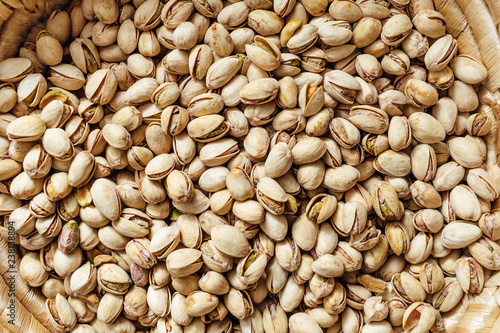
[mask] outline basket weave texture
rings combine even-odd
[[[409,9],[435,9],[445,17],[447,24],[447,32],[457,39],[460,54],[467,54],[481,61],[488,70],[488,76],[479,95],[481,105],[478,112],[488,114],[494,121],[494,126],[485,139],[488,151],[486,165],[489,172],[500,184],[500,170],[499,163],[500,141],[500,0],[410,0]],[[9,244],[0,236],[0,332],[39,333],[57,332],[49,320],[45,307],[45,298],[40,291],[27,285],[17,273],[15,280],[15,299],[9,292],[11,271],[18,272],[21,259],[18,248],[15,252],[15,270],[9,267],[8,256]],[[67,0],[0,0],[0,61],[16,56],[20,47],[26,42],[33,42],[38,32],[44,28],[44,22],[53,11],[73,5]],[[500,271],[496,272],[485,270],[485,286],[480,295],[466,294],[461,302],[451,311],[444,314],[443,319],[446,332],[455,333],[500,333]],[[11,301],[15,302],[16,318],[13,326],[7,307]],[[493,203],[492,209],[500,209],[500,199]]]

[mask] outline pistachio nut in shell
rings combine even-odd
[[[188,295],[185,301],[186,309],[187,314],[191,316],[201,316],[209,313],[216,308],[218,303],[218,299],[215,295],[205,292],[199,290],[193,292]]]
[[[232,257],[239,258],[245,257],[250,249],[248,242],[245,237],[241,231],[234,227],[229,225],[218,225],[213,228],[211,233],[212,239],[214,243],[218,250],[227,255]]]
[[[45,308],[49,315],[49,319],[52,324],[60,331],[65,331],[72,330],[75,326],[77,322],[77,318],[75,312],[73,308],[70,304],[67,299],[60,294],[57,294],[55,299],[47,299],[45,303]]]
[[[41,138],[44,133],[46,129],[46,126],[40,118],[33,116],[24,116],[20,117],[9,123],[6,129],[6,133],[9,139],[18,141],[27,142],[36,141]]]
[[[25,58],[9,58],[0,62],[0,80],[4,82],[16,82],[20,81],[28,75],[33,72],[33,64],[29,59]]]

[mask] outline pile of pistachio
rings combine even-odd
[[[0,62],[0,215],[4,216],[3,236],[12,225],[22,252],[19,275],[32,287],[39,287],[47,298],[46,310],[59,332],[125,332],[300,333],[445,332],[442,314],[453,309],[467,293],[481,293],[487,272],[500,269],[500,212],[492,211],[491,204],[499,195],[498,185],[486,168],[486,137],[495,121],[479,105],[478,92],[488,73],[480,61],[458,52],[457,41],[447,33],[445,18],[433,8],[432,1],[385,0],[243,0],[146,0],[85,0],[72,2],[66,11],[54,11],[34,41],[25,43],[16,57]]]

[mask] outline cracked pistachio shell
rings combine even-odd
[[[310,220],[315,222],[319,224],[331,217],[335,211],[337,207],[337,199],[333,196],[325,194],[319,194],[314,197],[308,202],[305,213]]]
[[[93,73],[88,80],[86,85],[85,92],[86,97],[94,103],[97,103],[103,105],[109,103],[115,94],[118,82],[116,77],[110,69],[100,69]]]
[[[407,103],[406,96],[401,92],[397,90],[386,90],[388,91],[381,92],[378,97],[378,101],[381,109],[385,111],[390,116],[398,116],[402,114],[402,110]]]
[[[371,192],[373,207],[377,215],[383,220],[397,220],[401,217],[403,213],[403,209],[402,204],[399,200],[395,189],[390,183],[386,182],[380,182],[371,188]]]
[[[163,109],[174,103],[180,95],[180,91],[177,83],[173,82],[166,82],[157,87],[155,91],[151,95],[151,100],[158,108]]]
[[[352,107],[349,114],[349,121],[361,130],[369,133],[376,134],[380,134],[384,133],[387,129],[389,125],[389,118],[387,114],[382,110],[378,108],[366,105]]]
[[[475,136],[483,136],[489,133],[491,128],[492,124],[491,120],[487,114],[481,114],[477,113],[470,116],[467,120],[466,126],[468,134]]]
[[[433,325],[435,321],[438,312],[429,304],[422,302],[415,302],[407,307],[402,318],[402,326],[406,330],[414,330],[417,332],[424,332],[429,330]]]
[[[86,81],[85,77],[82,71],[78,67],[68,64],[58,64],[60,65],[50,67],[48,80],[53,84],[61,88],[72,91],[82,88]]]
[[[474,258],[470,257],[462,257],[456,261],[455,266],[455,271],[456,277],[462,289],[466,293],[479,293],[482,291],[484,284],[484,275],[483,268]]]
[[[150,244],[150,240],[144,237],[142,238],[135,238],[129,241],[126,245],[125,250],[128,257],[135,263],[139,266],[148,269],[155,265],[157,261],[156,257],[149,251]]]
[[[413,18],[413,23],[418,31],[423,34],[431,38],[439,38],[445,35],[446,31],[446,22],[445,18],[441,13],[434,10],[432,8],[422,10],[417,13]]]
[[[450,34],[440,38],[435,42],[431,45],[428,51],[425,55],[425,64],[427,69],[431,71],[439,71],[443,69],[449,64],[456,54],[458,49],[457,42]]]
[[[437,165],[437,160],[434,149],[430,145],[424,144],[419,145],[415,146],[411,153],[411,158],[412,172],[415,177],[419,180],[424,181],[431,181],[434,177],[436,173]]]
[[[255,36],[254,43],[250,45],[246,45],[246,51],[247,55],[252,62],[260,68],[266,71],[272,71],[280,67],[281,61],[281,53],[278,47],[267,39],[263,37],[259,36]]]
[[[468,248],[471,254],[484,268],[488,269],[497,270],[500,265],[500,246],[495,242],[488,238],[483,236],[478,240],[470,245]]]
[[[152,224],[152,220],[144,213],[136,209],[132,208],[125,208],[122,212],[119,219],[112,221],[113,227],[120,233],[125,236],[130,237],[143,237],[147,235]]]
[[[236,273],[238,278],[244,283],[248,285],[257,282],[263,274],[267,264],[268,259],[266,255],[255,250],[251,250],[246,257],[242,258],[239,262],[236,268]]]
[[[403,50],[395,49],[386,54],[383,58],[381,62],[382,69],[388,74],[397,75],[404,75],[408,70],[410,66],[410,60],[408,56]]]
[[[301,26],[298,24],[299,22],[291,20],[287,25],[287,27],[290,27],[292,31],[288,31],[284,28],[281,37],[281,41],[282,47],[285,41],[286,42],[286,46],[292,54],[299,54],[304,52],[311,48],[315,44],[319,37],[318,32],[318,28],[311,24],[305,24]],[[289,32],[291,36],[285,36],[284,33]]]
[[[417,212],[413,216],[413,225],[417,230],[425,232],[436,233],[440,231],[443,225],[443,218],[442,214],[438,211],[433,209],[422,209]]]
[[[361,267],[363,260],[361,252],[355,249],[350,245],[347,242],[339,241],[338,244],[333,253],[333,255],[338,256],[344,262],[344,266],[345,272],[353,272],[357,270]]]
[[[175,165],[175,159],[172,155],[164,153],[156,156],[148,162],[145,169],[145,173],[147,177],[153,180],[160,180],[168,176],[169,173],[174,169]]]
[[[33,107],[37,106],[45,94],[47,90],[47,83],[45,78],[40,73],[36,73],[27,75],[19,84],[17,90],[17,100],[20,102],[25,102],[28,106]],[[9,86],[4,85],[5,88]]]
[[[204,40],[205,44],[211,47],[215,54],[222,58],[230,56],[234,48],[234,45],[231,37],[227,29],[226,29],[222,23],[214,22],[208,29],[205,34]]]
[[[163,131],[167,133],[172,136],[180,135],[187,125],[189,121],[189,113],[185,108],[174,105],[175,106],[170,106],[163,110],[161,116],[161,124]]]
[[[191,51],[189,57],[189,71],[191,76],[199,80],[203,79],[207,73],[208,69],[212,63],[213,57],[211,50],[209,46],[204,44],[196,45]]]
[[[33,64],[29,59],[25,58],[10,58],[0,62],[0,79],[1,81],[10,83],[14,82],[18,82],[25,78],[25,77],[33,72]]]
[[[66,298],[60,294],[57,294],[55,299],[47,299],[45,303],[45,309],[49,315],[49,320],[53,326],[57,328],[59,331],[63,332],[71,330],[76,326],[77,320],[76,314],[73,308]]]
[[[358,201],[350,201],[343,205],[341,211],[342,217],[340,218],[336,216],[332,220],[334,223],[334,227],[339,233],[339,234],[347,236],[353,234],[359,234],[365,229],[367,221],[367,212],[366,205]]]
[[[490,174],[484,170],[479,168],[469,170],[467,177],[467,183],[469,187],[473,190],[475,194],[485,200],[490,201],[494,200],[499,196],[498,191],[494,180]]]
[[[426,108],[436,104],[439,98],[437,90],[431,85],[421,80],[415,79],[409,79],[405,86],[404,91],[407,98],[408,103],[416,107]]]
[[[323,23],[318,27],[318,31],[319,37],[323,43],[327,45],[334,46],[338,46],[342,45],[346,43],[351,39],[352,35],[352,29],[350,25],[347,21],[328,21]]]
[[[150,252],[154,255],[159,259],[164,259],[171,253],[172,253],[179,243],[180,241],[180,232],[178,228],[173,226],[169,226],[167,227],[163,227],[156,231],[153,236],[151,240],[150,247]]]
[[[279,68],[273,71],[273,72],[277,77],[281,77],[292,76],[296,75],[301,72],[300,65],[300,58],[296,55],[289,53],[282,53],[281,58],[281,63]]]
[[[450,278],[446,277],[445,280],[445,285],[441,291],[433,295],[432,303],[435,309],[439,310],[441,312],[445,312],[449,311],[454,308],[463,297],[463,291],[457,279],[455,278]]]
[[[441,197],[434,187],[430,183],[417,180],[410,187],[410,192],[413,199],[416,204],[421,207],[426,208],[437,208],[441,206],[442,202]]]
[[[195,140],[199,142],[211,142],[221,138],[229,131],[229,127],[225,121],[225,118],[220,115],[211,114],[213,115],[208,115],[199,117],[188,123],[187,130],[188,134]]]
[[[329,126],[330,132],[333,138],[341,147],[346,148],[352,148],[360,142],[360,132],[356,126],[348,120],[340,117],[336,117],[330,122]]]
[[[323,83],[325,91],[333,98],[341,103],[348,104],[353,104],[357,91],[361,90],[361,86],[357,80],[351,75],[345,72],[338,70],[332,70],[325,74]]]
[[[374,56],[367,54],[361,54],[357,56],[355,61],[356,71],[361,78],[368,81],[372,81],[381,76],[383,72],[380,62]]]
[[[403,300],[407,303],[419,302],[424,300],[426,296],[426,293],[421,284],[417,279],[407,272],[400,273],[394,274],[391,280],[391,283],[396,294]]]
[[[201,148],[199,155],[201,160],[206,166],[211,167],[221,165],[228,161],[238,153],[239,149],[236,141],[227,137],[226,139],[221,139],[207,144]]]
[[[269,78],[262,78],[250,82],[244,86],[240,91],[239,95],[242,102],[246,104],[263,104],[268,102],[272,100],[277,96],[279,88],[279,84],[277,80]]]
[[[429,262],[424,262],[420,267],[419,274],[419,278],[421,283],[423,287],[426,292],[432,294],[438,292],[444,285],[444,276],[442,270],[437,263]]]
[[[444,90],[448,89],[453,85],[455,78],[453,74],[453,72],[450,67],[446,66],[442,70],[438,71],[430,71],[428,77],[428,81],[431,85],[440,90]]]
[[[201,94],[195,97],[190,101],[189,106],[189,114],[198,117],[206,115],[214,114],[218,113],[223,109],[224,105],[224,101],[222,97],[218,94],[214,93],[204,93],[206,94]]]
[[[400,43],[411,33],[413,25],[410,19],[407,15],[403,14],[398,14],[391,17],[384,25],[381,35],[382,41],[388,45],[388,46],[392,46]]]
[[[71,57],[76,66],[85,74],[89,73],[93,73],[98,70],[101,66],[101,62],[98,50],[94,44],[91,39],[83,38],[76,38],[70,45],[69,49]]]
[[[449,204],[457,217],[469,221],[478,221],[481,215],[481,210],[479,201],[477,196],[471,188],[465,185],[458,185],[450,191],[449,200]]]
[[[302,88],[299,94],[298,101],[300,107],[305,117],[309,117],[314,115],[318,113],[323,107],[325,103],[325,95],[323,89],[323,87],[319,86],[311,85],[308,81]]]

